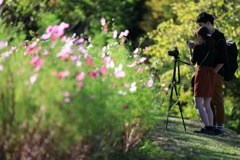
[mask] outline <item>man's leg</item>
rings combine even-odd
[[[225,120],[224,103],[222,93],[223,77],[221,75],[217,74],[215,76],[215,85],[214,92],[211,102],[211,106],[213,111],[214,117],[214,125],[219,126],[219,128],[224,129],[222,128]]]

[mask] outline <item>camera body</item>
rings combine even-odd
[[[171,56],[172,56],[177,59],[179,58],[179,52],[177,48],[173,49],[175,50],[169,51],[168,50],[168,55]]]
[[[195,46],[196,45],[188,40],[185,42],[189,45],[190,45],[191,48],[194,48]]]

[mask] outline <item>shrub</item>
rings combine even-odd
[[[154,78],[148,70],[150,68],[145,64],[146,58],[141,55],[142,49],[138,48],[132,52],[129,48],[126,37],[129,31],[127,30],[118,34],[116,30],[112,31],[108,29],[104,19],[101,19],[102,29],[101,33],[92,37],[78,37],[74,35],[70,37],[64,34],[65,30],[69,28],[69,24],[63,22],[59,25],[54,26],[50,26],[46,29],[46,33],[30,41],[20,42],[13,40],[12,43],[5,40],[1,41],[0,81],[1,107],[0,114],[1,134],[1,159],[12,158],[26,159],[30,158],[37,159],[87,159],[85,158],[97,159],[107,157],[116,150],[127,151],[138,143],[146,130],[150,128],[153,123],[152,118],[156,113],[155,103],[151,103],[154,98]]]

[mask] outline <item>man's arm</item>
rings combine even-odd
[[[218,51],[217,58],[218,56],[218,62],[214,69],[215,74],[216,73],[219,73],[219,70],[221,73],[220,73],[222,76],[221,68],[223,68],[223,65],[226,63],[228,63],[227,50],[226,45],[226,41],[224,37],[221,39],[219,39],[216,46]]]

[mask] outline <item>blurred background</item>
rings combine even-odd
[[[59,135],[63,131],[76,133],[66,135],[66,140],[58,148],[49,152],[45,151],[42,157],[49,155],[52,159],[63,156],[72,158],[78,154],[79,148],[86,148],[80,153],[85,156],[106,157],[114,151],[105,152],[102,156],[104,149],[114,148],[116,150],[126,151],[130,148],[129,143],[134,147],[144,134],[136,134],[134,142],[129,134],[134,130],[146,131],[157,123],[156,120],[143,114],[147,113],[165,117],[168,110],[168,97],[165,93],[171,81],[173,71],[174,57],[168,55],[168,51],[172,51],[176,47],[178,48],[180,61],[189,62],[188,50],[186,40],[195,41],[194,34],[198,26],[195,21],[198,14],[204,10],[215,17],[215,27],[225,34],[225,38],[234,40],[239,50],[240,42],[240,5],[238,0],[214,0],[208,1],[198,0],[87,0],[1,0],[0,4],[0,39],[2,43],[8,42],[8,51],[11,46],[21,46],[23,42],[26,47],[44,34],[49,26],[59,25],[62,21],[70,25],[65,30],[65,34],[79,38],[83,38],[86,42],[89,38],[93,39],[92,43],[97,47],[92,50],[88,50],[92,59],[99,52],[100,48],[106,46],[112,42],[120,43],[121,38],[113,40],[111,36],[114,30],[120,33],[127,30],[129,34],[125,38],[125,47],[119,49],[117,45],[112,48],[111,52],[118,54],[122,52],[125,56],[116,56],[115,61],[126,65],[133,61],[129,60],[137,51],[140,57],[145,57],[144,65],[149,69],[142,74],[140,79],[138,73],[128,80],[138,79],[143,81],[154,80],[154,88],[120,100],[116,98],[114,102],[101,100],[92,103],[87,103],[78,108],[81,113],[83,106],[97,106],[99,101],[99,106],[110,106],[111,103],[127,102],[118,105],[126,109],[130,104],[137,107],[142,104],[152,106],[148,111],[144,110],[145,106],[139,109],[132,110],[131,114],[122,116],[118,110],[108,113],[100,122],[107,128],[103,135],[99,135],[105,128],[101,128],[99,123],[95,123],[93,119],[98,119],[104,112],[93,108],[84,112],[89,114],[93,111],[90,127],[84,124],[83,118],[76,126],[64,127],[64,123],[73,123],[78,114],[61,106],[66,117],[70,114],[75,114],[72,119],[62,118],[56,131],[57,135],[53,138],[39,140],[35,137],[35,143],[42,143],[48,140],[53,145],[58,146],[57,139],[65,139]],[[53,117],[61,115],[60,113],[46,115],[47,122],[42,124],[42,127],[34,128],[35,124],[43,120],[37,111],[43,108],[40,104],[42,100],[50,102],[45,105],[56,104],[60,98],[56,96],[55,100],[50,100],[46,97],[59,92],[54,90],[45,97],[38,98],[39,103],[30,101],[34,96],[29,94],[24,102],[19,100],[28,93],[19,93],[16,99],[10,97],[14,95],[7,92],[8,88],[9,74],[12,82],[15,76],[11,69],[20,67],[22,64],[17,65],[18,60],[22,61],[21,57],[17,57],[7,63],[1,59],[2,64],[6,63],[10,66],[15,61],[16,65],[3,74],[1,93],[2,108],[17,104],[22,107],[21,113],[28,114],[23,104],[29,102],[28,108],[33,116],[21,117],[16,118],[16,122],[5,117],[15,116],[15,110],[10,108],[8,112],[1,111],[2,121],[0,153],[1,160],[13,156],[28,157],[22,153],[27,151],[23,148],[30,145],[30,141],[34,136],[54,134],[51,131],[51,126],[55,120]],[[226,119],[225,127],[233,130],[240,134],[240,91],[239,70],[231,82],[224,82],[223,91]],[[194,73],[194,68],[183,63],[179,63],[181,83],[178,87],[185,118],[199,118],[193,105],[193,99],[190,82],[191,77]],[[102,81],[99,81],[95,90],[91,88],[86,89],[86,95],[94,93],[104,96],[109,95],[98,91],[108,87],[99,88]],[[42,86],[47,84],[48,79],[42,75],[42,83],[38,84],[35,98],[40,96],[43,90]],[[55,58],[48,59],[49,65],[45,72],[54,70]],[[57,44],[53,48],[49,41],[47,45],[52,52],[58,53],[57,49],[61,48],[63,44]],[[107,141],[108,134],[117,125],[121,126],[112,135],[112,140]],[[64,86],[67,82],[55,85],[55,80],[50,81],[49,87],[58,88],[54,85]],[[170,108],[173,115],[179,116],[178,107]],[[142,127],[138,128],[140,122],[139,117],[147,117]],[[110,117],[114,119],[116,115],[120,117],[110,124],[105,122]],[[24,81],[18,80],[22,82],[14,84],[16,88],[22,85],[24,90]],[[97,142],[91,143],[97,139],[105,140],[100,146]],[[87,97],[83,97],[71,106],[77,105]],[[22,123],[25,117],[30,119],[26,124]],[[17,53],[24,53],[24,49],[18,49]],[[126,125],[125,117],[131,125]],[[34,116],[40,120],[32,120]],[[81,128],[88,131],[80,132]],[[7,49],[1,49],[2,54]],[[25,137],[29,142],[24,143]],[[57,68],[62,69],[60,63]],[[48,112],[55,112],[53,108]],[[120,135],[125,138],[119,140]],[[96,64],[102,65],[99,60]],[[137,98],[143,99],[140,103]],[[134,72],[129,70],[129,75]],[[82,135],[75,138],[76,134]],[[74,87],[70,87],[72,92]],[[105,23],[100,22],[104,19]]]

